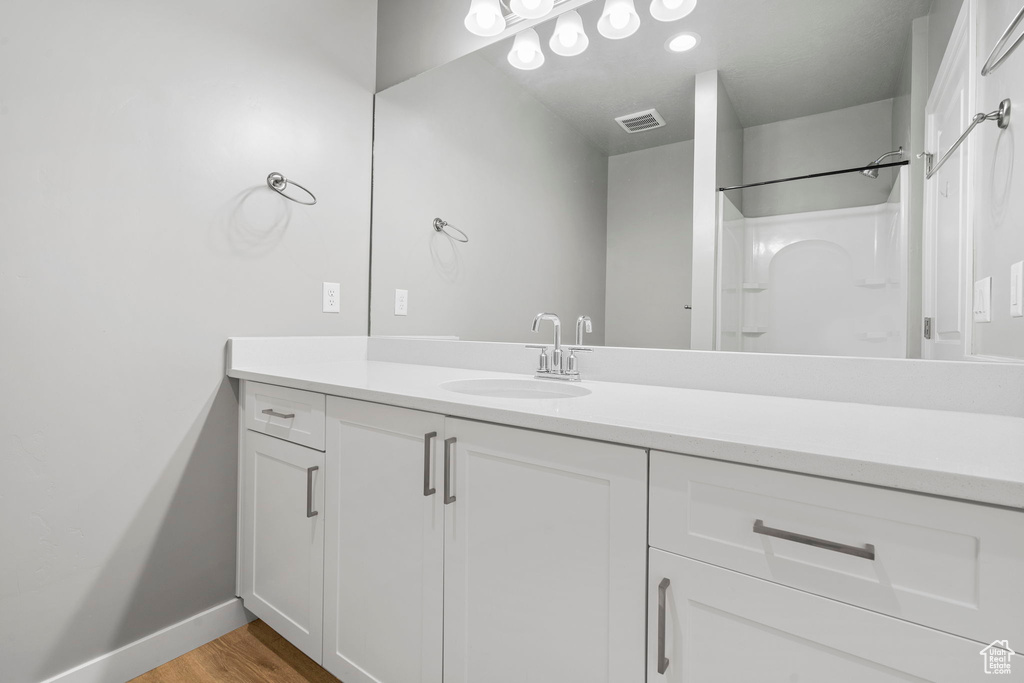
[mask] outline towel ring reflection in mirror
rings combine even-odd
[[[435,218],[433,222],[433,227],[436,232],[442,233],[454,240],[463,243],[468,243],[469,239],[465,232],[440,218]]]
[[[1024,18],[1024,7],[1022,7],[1000,37],[992,50],[981,71],[983,77],[994,71],[1014,52],[1024,39],[1024,33],[1023,31],[1008,49],[1003,50],[1010,37]]]
[[[297,203],[305,205],[316,205],[317,199],[313,193],[303,186],[293,181],[288,179],[278,172],[272,172],[267,177],[267,185],[272,189],[288,199]],[[304,192],[309,198],[309,200],[300,199],[290,195],[283,191],[290,185],[295,186]]]

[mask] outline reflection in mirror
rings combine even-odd
[[[699,348],[786,353],[903,357],[919,355],[920,265],[913,262],[920,218],[906,204],[919,194],[910,165],[719,193],[717,188],[909,160],[912,130],[920,131],[928,79],[915,20],[928,15],[932,0],[797,0],[753,3],[748,0],[698,1],[694,12],[675,22],[653,21],[644,6],[638,32],[621,40],[607,40],[596,29],[603,2],[577,8],[590,43],[582,53],[568,58],[549,50],[556,20],[536,26],[545,60],[527,71],[510,63],[511,37],[378,93],[376,100],[371,334],[443,336],[482,341],[538,342],[529,325],[538,311],[556,311],[568,327],[582,314],[594,320],[588,344],[678,349]],[[431,228],[437,216],[461,228],[470,241],[458,244]],[[408,315],[395,315],[395,289],[408,290]],[[693,49],[676,54],[668,46],[685,32]],[[630,133],[629,118],[655,123]]]

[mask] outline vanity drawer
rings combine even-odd
[[[283,387],[246,381],[245,396],[245,420],[247,429],[263,433],[322,451],[325,449],[325,396],[321,394]]]
[[[987,643],[1002,638],[1024,642],[1024,512],[681,455],[652,451],[650,469],[650,546]]]

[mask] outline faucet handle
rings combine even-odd
[[[579,375],[577,360],[575,353],[578,352],[592,352],[593,348],[578,346],[568,347],[569,355],[567,362],[567,373],[571,375]]]
[[[538,359],[538,372],[545,373],[550,371],[550,364],[546,345],[526,345],[525,348],[541,349]]]

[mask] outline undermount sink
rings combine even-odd
[[[590,394],[591,390],[579,385],[540,379],[503,379],[481,378],[478,379],[454,380],[442,383],[440,387],[448,391],[470,395],[500,398],[527,399],[555,399],[579,397]]]

